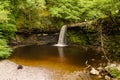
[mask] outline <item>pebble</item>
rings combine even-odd
[[[92,68],[90,72],[91,74],[95,75],[99,75],[99,71],[94,68]]]
[[[105,79],[107,80],[111,80],[111,78],[107,75],[105,75]]]

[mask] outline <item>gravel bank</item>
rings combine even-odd
[[[8,60],[3,60],[1,61],[0,62],[0,80],[91,80],[90,76],[87,74],[80,71],[76,71],[69,73],[65,73],[61,74],[61,72],[57,71],[53,71],[40,67],[33,67],[23,66],[23,69],[17,69],[18,65],[13,62],[12,62]]]
[[[24,66],[23,65],[23,69],[17,69],[17,67],[18,65],[8,60],[4,60],[0,62],[0,80],[50,80],[50,76],[52,76],[49,74],[53,74],[53,73],[43,68],[30,67]]]

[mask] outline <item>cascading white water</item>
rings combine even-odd
[[[59,37],[58,44],[63,44],[63,46],[66,42],[65,43],[66,36],[67,26],[66,25],[62,27],[60,32]]]
[[[54,45],[56,46],[61,46],[62,47],[67,46],[66,43],[66,37],[67,25],[66,25],[62,26],[62,27],[60,31],[58,42],[59,43]]]

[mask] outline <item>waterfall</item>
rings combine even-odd
[[[56,46],[67,46],[66,43],[66,37],[67,25],[66,25],[62,26],[62,27],[60,31],[58,42],[59,43],[54,45]]]
[[[65,45],[66,41],[65,42],[66,36],[67,26],[65,25],[61,28],[59,36],[58,43],[59,44]]]

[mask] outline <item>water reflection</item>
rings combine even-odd
[[[101,54],[96,52],[95,50],[91,48],[85,49],[81,47],[70,46],[64,47],[48,46],[39,46],[33,45],[35,46],[31,45],[33,46],[28,46],[15,49],[15,50],[9,59],[19,64],[30,66],[39,66],[57,68],[71,69],[76,70],[74,69],[82,68],[86,67],[85,62],[88,61],[88,64],[92,65],[96,65],[102,62],[104,62],[104,60],[102,60],[101,56],[102,56]],[[92,60],[93,58],[94,60],[94,61]]]
[[[62,62],[65,60],[64,52],[64,48],[62,47],[58,47],[58,51],[61,63]]]

